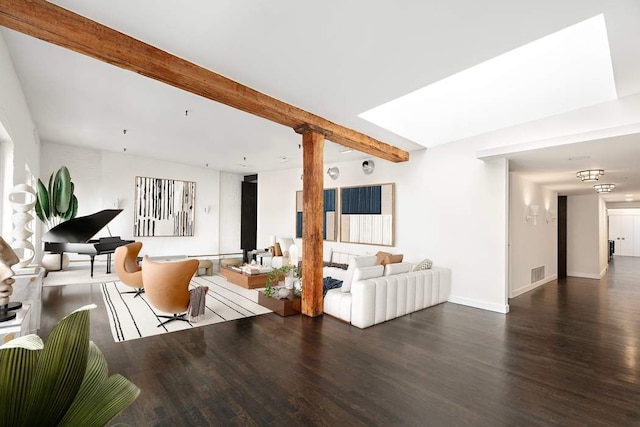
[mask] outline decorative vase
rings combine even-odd
[[[281,287],[278,291],[278,297],[279,299],[283,299],[288,298],[288,297],[290,294],[290,289],[282,288]]]
[[[285,278],[284,285],[286,289],[290,290],[293,289],[294,285],[295,279],[296,278],[288,276],[286,277]]]
[[[42,258],[41,265],[44,268],[48,271],[60,271],[60,254],[54,253],[45,253]],[[63,270],[68,266],[69,262],[69,258],[67,254],[63,254],[62,265]]]

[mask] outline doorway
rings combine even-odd
[[[557,230],[557,260],[558,278],[565,278],[567,275],[567,196],[558,196]]]
[[[257,190],[258,184],[257,175],[249,175],[244,177],[242,184],[241,205],[241,248],[243,252],[243,261],[248,263],[248,251],[256,250],[257,238]]]

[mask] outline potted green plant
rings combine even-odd
[[[268,274],[264,293],[267,298],[278,298],[282,296],[278,294],[279,288],[275,288],[273,284],[277,284],[288,276],[299,280],[301,277],[301,270],[298,266],[286,265],[281,267],[272,269]],[[293,285],[293,291],[295,296],[300,296],[301,287],[300,289]],[[285,298],[290,294],[288,292],[286,297],[283,292],[282,297]]]
[[[61,320],[53,329],[44,343],[37,335],[29,335],[12,340],[0,347],[0,420],[2,425],[21,426],[40,425],[81,426],[101,426],[106,424],[134,401],[140,393],[140,389],[121,375],[109,376],[106,361],[97,346],[89,340],[89,310],[97,306],[91,305],[83,307]]]
[[[75,186],[71,179],[69,171],[66,166],[62,166],[58,171],[51,174],[48,183],[48,187],[38,178],[35,210],[38,217],[49,229],[63,222],[73,218],[77,215],[78,207],[78,200],[74,193]],[[49,271],[54,271],[60,268],[60,254],[44,254],[41,264]],[[63,266],[68,262],[68,258],[65,253],[63,260]]]
[[[258,295],[258,303],[261,305],[270,309],[275,313],[281,316],[287,316],[299,313],[301,310],[301,287],[295,286],[294,281],[299,279],[300,271],[297,266],[287,265],[282,267],[274,269],[268,273],[267,280],[264,291],[260,291]],[[292,288],[274,286],[283,280],[289,284]]]
[[[67,167],[63,166],[56,172],[51,174],[47,188],[39,178],[37,185],[37,196],[35,208],[37,217],[49,228],[53,227],[76,216],[78,208],[78,202],[77,198],[74,194],[74,184],[71,180],[71,176]]]

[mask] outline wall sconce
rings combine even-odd
[[[209,213],[211,209],[210,205],[205,205],[203,209],[205,214],[209,214]]]
[[[364,174],[368,175],[372,173],[373,172],[375,168],[375,164],[373,160],[364,160],[362,164],[362,169],[364,173]]]
[[[332,180],[336,180],[339,176],[340,172],[338,167],[332,167],[327,170],[327,174]]]
[[[114,209],[119,209],[121,205],[122,199],[118,198],[115,198],[112,203]]]
[[[527,223],[530,219],[533,219],[533,226],[537,225],[537,218],[539,214],[539,206],[537,205],[530,205],[528,209],[528,214],[526,215],[526,219]]]
[[[552,221],[557,219],[557,213],[552,209],[548,209],[550,210],[547,210],[546,218],[546,222],[548,223]]]

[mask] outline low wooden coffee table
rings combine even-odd
[[[248,289],[253,289],[258,288],[265,287],[268,277],[268,273],[260,274],[254,274],[250,275],[224,267],[220,267],[220,274],[227,279],[226,280],[230,282]]]

